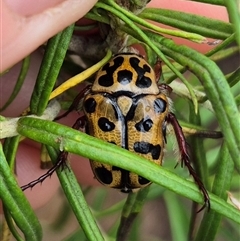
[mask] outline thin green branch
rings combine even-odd
[[[22,66],[17,80],[12,93],[11,94],[11,95],[5,104],[0,108],[0,112],[1,112],[7,108],[12,102],[16,97],[21,89],[21,88],[23,84],[29,69],[30,63],[30,58],[28,55],[22,62]]]
[[[82,228],[87,238],[87,240],[92,241],[104,241],[104,239],[92,214],[82,192],[77,180],[70,167],[67,168],[61,171],[61,167],[58,171],[57,169],[57,174],[62,186],[64,192],[78,221]],[[58,156],[58,152],[56,152],[56,150],[49,146],[47,146],[48,151],[50,156],[55,164]]]
[[[224,6],[224,0],[190,0],[193,1],[198,2],[211,4],[216,5],[220,5]]]
[[[217,170],[212,189],[213,194],[214,193],[221,198],[225,200],[227,200],[227,190],[229,190],[231,183],[231,179],[233,175],[234,168],[234,164],[229,154],[226,144],[223,144],[219,154]],[[197,234],[196,241],[211,241],[215,240],[215,236],[218,230],[222,217],[223,216],[216,212],[212,210],[209,213],[205,214],[202,221],[199,229]]]
[[[133,223],[139,214],[145,202],[145,200],[149,191],[149,186],[142,189],[141,189],[136,193],[130,193],[124,206],[122,212],[120,224],[118,230],[117,237],[117,241],[123,241],[127,240],[129,234]]]
[[[140,17],[171,26],[182,30],[190,32],[189,35],[195,33],[198,37],[195,41],[199,41],[201,35],[202,42],[207,42],[205,37],[209,37],[217,39],[225,39],[231,35],[233,31],[231,24],[222,21],[201,16],[194,14],[165,9],[153,8],[148,8],[138,15]],[[184,37],[187,38],[194,41],[194,39],[188,36]],[[177,37],[182,37],[181,35]]]
[[[110,165],[117,166],[121,168],[138,174],[153,182],[188,198],[196,202],[202,203],[202,196],[195,184],[180,177],[156,164],[122,148],[85,134],[71,128],[63,126],[59,124],[34,118],[24,117],[18,121],[18,132],[22,135],[39,142],[58,148],[63,148],[65,151],[74,153],[78,155]],[[210,193],[211,208],[217,212],[235,221],[235,222],[240,223],[240,213],[233,207],[214,195]],[[119,162],[119,157],[121,157],[121,162]]]
[[[4,206],[13,219],[16,224],[23,233],[25,237],[25,240],[40,241],[42,240],[42,230],[39,222],[37,218],[32,210],[30,205],[19,186],[6,160],[2,149],[2,145],[0,145],[0,184],[1,182],[0,189],[0,198],[3,202]],[[11,228],[11,223],[10,226]],[[20,237],[15,237],[18,238]]]
[[[175,44],[172,40],[166,39],[160,36],[155,35],[149,32],[146,32],[148,35],[163,53],[172,58],[179,63],[184,66],[188,66],[189,70],[193,72],[199,79],[203,85],[206,93],[214,109],[219,122],[220,127],[223,134],[225,138],[231,156],[235,164],[236,169],[240,172],[240,162],[239,158],[240,146],[240,137],[239,132],[240,118],[238,110],[233,96],[230,88],[223,74],[215,63],[205,56],[200,54],[196,51],[185,46],[179,46]]]
[[[144,20],[140,17],[137,16],[121,7],[112,0],[105,0],[103,1],[113,7],[120,13],[121,13],[129,19],[138,24],[155,32],[162,34],[167,34],[173,36],[184,38],[200,43],[205,42],[206,40],[206,38],[198,34],[186,32],[181,31],[177,30],[162,28],[158,26],[152,24]]]
[[[38,75],[32,95],[30,102],[31,113],[38,115],[42,115],[42,114],[46,107],[48,103],[50,95],[56,82],[58,75],[68,48],[69,43],[71,39],[72,33],[74,29],[74,25],[71,25],[61,32],[59,33],[48,41],[47,45],[42,62]]]
[[[230,21],[233,25],[235,31],[236,37],[235,39],[238,44],[239,47],[240,45],[240,20],[239,3],[240,5],[239,0],[224,0],[225,5],[227,8]]]

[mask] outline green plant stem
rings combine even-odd
[[[238,68],[238,69],[234,71],[234,72],[227,76],[227,80],[229,84],[231,87],[240,82],[240,68]]]
[[[143,206],[147,195],[149,191],[149,186],[142,189],[141,189],[136,193],[130,193],[124,206],[122,212],[120,224],[118,230],[117,237],[117,241],[123,241],[127,240],[130,231],[134,221],[135,220],[142,209]]]
[[[1,112],[7,108],[12,102],[18,94],[21,89],[22,86],[24,82],[26,75],[27,75],[30,64],[30,56],[27,56],[22,62],[22,66],[17,81],[15,85],[12,93],[11,94],[11,95],[5,104],[0,108],[0,112]]]
[[[153,42],[161,49],[163,53],[172,58],[184,66],[184,65],[188,66],[189,70],[193,72],[199,79],[203,85],[206,93],[208,97],[211,102],[216,114],[222,132],[225,138],[231,157],[235,164],[235,168],[240,172],[240,161],[239,157],[240,149],[240,137],[239,133],[240,117],[235,101],[230,88],[223,74],[214,62],[213,62],[205,56],[200,54],[196,51],[189,48],[185,46],[178,46],[171,40],[155,35],[151,33],[147,32],[150,38],[151,37]]]
[[[0,147],[0,184],[1,182],[0,189],[0,198],[3,203],[5,208],[14,220],[16,224],[23,233],[25,237],[25,240],[38,241],[42,240],[42,230],[39,222],[37,218],[31,208],[29,203],[24,195],[17,182],[5,158],[1,144]],[[9,227],[15,228],[9,222]],[[12,234],[17,234],[17,232],[13,230]],[[20,236],[17,236],[16,239],[20,239]]]
[[[169,189],[196,202],[202,203],[202,196],[195,184],[179,177],[173,173],[137,155],[115,145],[103,141],[68,127],[63,126],[59,124],[34,118],[23,117],[18,122],[18,132],[22,135],[39,142],[58,148],[62,148],[66,151],[98,161],[109,165],[116,166],[130,171],[144,177],[150,181]],[[214,195],[210,193],[211,208],[217,212],[239,223],[240,223],[240,213],[233,207]],[[119,157],[121,157],[121,162],[119,162]]]
[[[179,200],[174,193],[168,192],[164,192],[164,198],[168,213],[170,225],[171,229],[172,241],[185,241],[187,240],[186,235],[188,230],[189,224],[189,219],[187,218],[186,211],[183,206],[183,203],[179,202]]]
[[[236,36],[236,38],[235,39],[238,44],[239,47],[240,45],[240,21],[239,4],[239,0],[224,0],[224,3],[227,8],[229,16],[230,22],[234,23],[233,24]]]
[[[208,171],[206,156],[202,138],[192,136],[192,137],[189,138],[189,143],[191,143],[191,157],[193,161],[193,165],[195,170],[197,174],[200,178],[203,183],[203,184],[207,190],[209,190]],[[192,208],[192,212],[191,223],[189,233],[189,237],[192,237],[194,232],[194,228],[196,225],[197,212],[199,209],[198,205],[193,204]],[[189,122],[194,124],[201,125],[201,119],[199,114],[195,114],[193,108],[192,103],[189,103]]]
[[[71,25],[61,32],[59,33],[48,41],[47,45],[42,62],[31,98],[30,103],[31,114],[41,115],[45,110],[49,100],[49,98],[54,86],[68,48],[69,43],[71,39],[72,33],[74,29],[74,25]]]
[[[214,48],[210,50],[210,51],[205,54],[208,58],[209,57],[213,55],[219,51],[222,50],[228,46],[232,43],[233,43],[235,38],[235,34],[233,32],[233,34],[219,44]]]
[[[5,155],[5,157],[9,165],[10,169],[14,172],[16,156],[16,153],[17,151],[20,138],[19,134],[18,136],[13,137],[11,138],[7,138],[4,140],[3,147],[3,151]]]
[[[143,12],[139,14],[139,17],[161,23],[192,33],[201,34],[199,35],[204,37],[202,37],[202,41],[207,42],[205,37],[209,37],[217,39],[225,39],[229,37],[232,33],[232,28],[231,24],[222,21],[201,16],[184,12],[177,11],[165,9],[153,8],[146,8]],[[190,40],[194,40],[191,37]],[[182,37],[181,35],[177,37]]]
[[[8,208],[3,205],[3,210],[5,219],[7,226],[7,227],[13,236],[17,241],[24,241],[24,239],[22,237],[19,233],[19,232],[16,228],[16,226],[10,212]],[[0,236],[1,238],[3,237],[1,236]],[[4,239],[2,240],[4,241]]]
[[[203,139],[198,137],[191,137],[190,139],[191,147],[192,150],[191,154],[193,161],[194,168],[201,179],[206,188],[209,190],[210,184],[209,186],[208,175],[208,169],[206,157],[205,153],[205,149],[203,143]],[[189,103],[190,110],[189,113],[189,122],[193,124],[201,126],[201,119],[199,114],[195,114],[194,111],[192,104],[193,103]]]
[[[196,34],[192,32],[191,33],[182,31],[164,28],[162,28],[156,25],[154,25],[146,21],[142,18],[138,16],[137,16],[121,7],[116,3],[112,0],[104,0],[104,2],[110,6],[115,7],[113,8],[117,10],[117,12],[121,13],[125,16],[130,20],[144,27],[152,30],[155,32],[157,32],[163,34],[170,34],[168,35],[184,38],[189,39],[196,42],[201,43],[207,40],[206,39],[206,38],[198,34]],[[153,15],[152,12],[153,12],[151,8],[151,16]],[[158,11],[160,9],[155,9],[153,10]],[[160,15],[161,13],[159,14],[158,12],[156,13]],[[143,10],[146,11],[148,10]],[[172,13],[173,15],[173,10]]]
[[[231,183],[231,179],[233,175],[234,168],[234,164],[230,157],[228,149],[226,145],[227,144],[223,144],[221,150],[219,154],[219,159],[215,177],[212,189],[212,192],[224,200],[228,199],[227,198],[227,192],[225,191],[229,190]],[[221,215],[213,210],[212,209],[209,213],[205,213],[199,229],[197,234],[196,241],[213,241],[215,240],[215,236],[219,227],[221,219],[222,219],[222,215]]]
[[[197,2],[212,4],[215,5],[220,5],[224,6],[224,0],[191,0]]]
[[[88,206],[85,199],[77,180],[70,167],[63,169],[62,171],[61,168],[57,170],[57,174],[64,192],[78,221],[82,228],[87,238],[87,240],[92,241],[105,241]],[[53,161],[55,164],[58,157],[58,153],[55,150],[55,149],[47,145],[47,149],[51,158]]]

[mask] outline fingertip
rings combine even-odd
[[[62,1],[53,7],[47,8],[42,8],[45,10],[40,13],[26,17],[19,14],[12,9],[4,2],[2,4],[2,21],[1,30],[4,37],[1,48],[1,56],[4,60],[0,67],[0,73],[18,62],[33,51],[51,37],[68,26],[84,16],[94,5],[98,1],[94,0],[84,1],[69,0],[67,1]]]
[[[41,12],[47,9],[55,6],[60,3],[64,1],[65,0],[50,0],[52,1],[46,0],[37,1],[27,0],[23,0],[25,1],[19,0],[6,0],[4,1],[9,8],[16,13],[22,16],[29,16],[40,13]]]

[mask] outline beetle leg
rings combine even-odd
[[[58,159],[55,165],[51,168],[44,174],[37,179],[21,187],[21,188],[23,191],[29,188],[33,188],[36,184],[41,183],[47,178],[51,176],[58,168],[62,167],[62,170],[66,165],[67,167],[66,161],[68,156],[68,152],[62,151],[61,151],[58,156]],[[61,115],[55,118],[55,120],[58,120],[62,118],[67,116],[68,114],[74,110],[76,110],[80,101],[91,88],[90,84],[89,86],[87,86],[83,89],[80,92],[75,98],[73,102],[67,111]],[[81,116],[83,117],[78,118],[72,128],[75,129],[79,129],[84,127],[86,122],[85,120],[85,116]]]
[[[33,188],[36,184],[41,183],[47,178],[51,176],[57,169],[61,167],[62,169],[66,167],[68,167],[66,161],[68,156],[68,152],[64,151],[61,151],[58,156],[57,161],[53,167],[51,168],[44,174],[37,179],[23,186],[21,186],[22,191],[23,191],[29,188]],[[86,117],[84,116],[79,117],[72,128],[78,130],[82,128],[86,125]]]
[[[197,183],[198,186],[203,195],[204,199],[204,204],[202,208],[197,212],[199,212],[205,208],[207,206],[209,211],[210,207],[210,199],[207,191],[204,186],[204,185],[194,169],[191,165],[190,161],[190,157],[187,150],[187,143],[183,133],[182,129],[177,120],[174,114],[170,112],[167,117],[167,122],[171,124],[173,127],[175,133],[179,148],[181,157],[181,164],[183,167],[183,163],[188,169],[191,176],[192,175],[194,179],[195,183]]]
[[[159,81],[162,74],[162,63],[160,59],[158,58],[154,66],[154,70],[157,83]]]
[[[59,157],[63,154],[61,153],[60,152],[58,159],[59,159],[53,167],[51,168],[44,174],[37,179],[25,185],[21,186],[22,191],[24,191],[29,188],[33,188],[36,184],[41,183],[47,178],[51,176],[58,168],[64,165],[66,165],[65,161],[62,160],[64,160],[61,156],[61,158]]]
[[[77,108],[79,104],[80,101],[91,88],[91,85],[86,86],[84,89],[83,88],[80,92],[75,98],[69,108],[66,112],[59,116],[54,119],[55,121],[67,116],[69,113],[75,110],[77,110]]]
[[[162,63],[160,59],[157,59],[157,60],[154,66],[155,77],[157,82],[159,82],[162,74]],[[168,85],[164,83],[159,83],[158,86],[160,91],[164,92],[168,97],[171,94],[172,90],[172,88]]]
[[[167,136],[167,121],[164,121],[162,128],[163,135],[165,143],[167,144],[167,139],[166,134]]]
[[[168,96],[172,93],[172,89],[169,85],[162,83],[158,85],[159,90],[167,96]]]

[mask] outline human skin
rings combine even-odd
[[[25,0],[3,0],[1,9],[2,23],[1,28],[2,37],[0,63],[0,72],[14,66],[9,72],[1,78],[1,106],[4,104],[12,90],[16,78],[21,64],[14,65],[19,61],[32,52],[48,39],[72,23],[78,20],[89,11],[96,1],[90,0],[70,0],[66,1],[56,0],[43,0],[39,1]],[[46,170],[41,170],[39,166],[39,145],[33,142],[26,141],[21,143],[17,155],[16,169],[18,181],[20,186],[28,183],[46,172]],[[228,19],[225,8],[216,6],[188,1],[174,0],[152,0],[149,6],[157,8],[159,7],[189,12],[227,21]],[[9,108],[0,115],[6,116],[17,116],[24,109],[28,106],[34,84],[41,59],[41,55],[36,51],[31,58],[31,63],[30,70],[23,87],[21,91],[15,100]],[[40,185],[35,186],[32,190],[26,190],[25,193],[33,208],[36,209],[48,202],[55,194],[59,184],[55,174]],[[100,185],[93,177],[88,160],[70,154],[70,163],[80,183],[88,185]],[[189,42],[181,40],[177,40],[178,43],[183,43],[196,49],[201,52],[206,52],[210,47],[206,45],[193,44]],[[71,113],[68,117],[60,122],[71,126],[78,117],[77,113]]]

